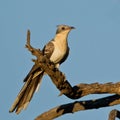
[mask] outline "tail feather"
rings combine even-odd
[[[26,109],[33,96],[33,95],[36,90],[38,86],[41,82],[44,72],[42,71],[38,76],[34,77],[34,74],[31,74],[26,81],[23,86],[21,90],[15,100],[9,111],[10,112],[12,112],[16,110],[16,114],[19,114],[20,113],[22,109]]]

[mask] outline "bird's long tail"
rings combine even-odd
[[[39,71],[39,75],[38,73],[35,77],[35,74],[28,74],[27,79],[26,81],[25,79],[25,82],[21,90],[16,98],[9,111],[10,112],[16,111],[16,114],[18,114],[22,111],[20,110],[26,109],[33,96],[34,93],[38,87],[41,82],[44,72],[43,71]]]

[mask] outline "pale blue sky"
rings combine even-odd
[[[80,83],[89,83],[98,82],[102,83],[109,82],[118,82],[120,79],[120,0],[68,0],[59,0],[61,1],[53,0],[48,1],[46,0],[5,0],[0,0],[0,53],[1,57],[0,64],[1,81],[0,88],[0,97],[1,95],[0,104],[0,120],[33,120],[36,116],[45,111],[49,110],[49,109],[58,105],[63,104],[74,101],[64,96],[58,97],[59,92],[48,77],[44,77],[41,87],[39,92],[35,94],[30,104],[26,110],[21,112],[21,114],[17,115],[14,113],[11,114],[8,112],[10,107],[23,84],[22,80],[31,68],[33,64],[30,60],[34,57],[25,49],[26,33],[27,29],[31,29],[31,40],[33,46],[38,48],[42,48],[48,41],[54,37],[56,29],[56,25],[63,24],[71,25],[77,28],[71,32],[69,36],[70,55],[66,62],[62,65],[60,69],[65,73],[68,80],[73,85]],[[75,120],[82,119],[86,120],[90,119],[105,120],[108,118],[108,113],[114,108],[120,109],[119,105],[113,107],[95,110],[83,111],[72,114],[62,116],[61,118],[57,118],[56,120]],[[89,96],[77,100],[81,100],[94,99],[97,97],[101,97],[104,95],[89,95]]]

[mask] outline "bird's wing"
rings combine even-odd
[[[66,53],[59,63],[60,64],[62,64],[67,58],[69,54],[69,50],[70,50],[68,46]]]
[[[51,42],[54,40],[52,40],[46,44],[43,49],[43,53],[49,60],[54,50],[54,44]]]

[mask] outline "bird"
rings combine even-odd
[[[62,24],[61,25],[57,25],[57,29],[54,38],[45,45],[42,50],[43,55],[47,57],[49,60],[55,64],[56,68],[59,68],[60,64],[62,64],[67,58],[69,54],[68,37],[69,32],[73,29],[75,29],[75,27]],[[34,64],[30,71],[24,79],[24,84],[22,88],[18,94],[16,98],[11,106],[10,110],[9,111],[10,113],[15,111],[16,114],[19,114],[22,110],[26,109],[32,98],[35,92],[39,87],[41,83],[42,77],[43,77],[45,73],[38,65]]]

